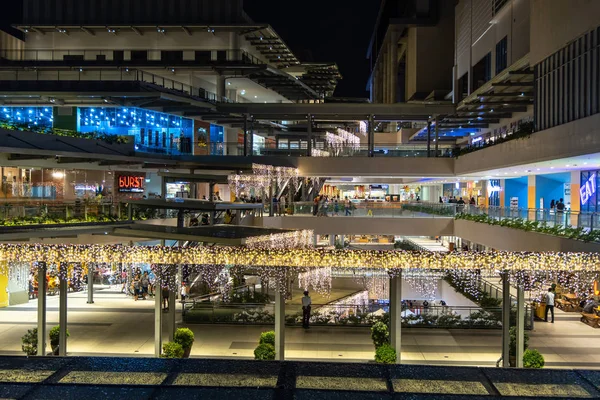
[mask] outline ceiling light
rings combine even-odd
[[[245,90],[241,90],[240,94],[241,92],[241,95],[245,95],[246,93],[246,91]]]
[[[257,94],[256,96],[255,94],[254,98],[258,98]]]
[[[568,165],[567,163],[566,167],[570,167],[569,163]]]

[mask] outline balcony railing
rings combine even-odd
[[[90,66],[115,65],[119,66],[164,65],[175,66],[192,64],[196,66],[225,64],[230,65],[234,64],[247,65],[261,65],[266,63],[249,53],[243,50],[217,49],[213,50],[175,49],[156,50],[106,49],[22,49],[20,50],[0,50],[0,65],[17,65],[21,63],[59,64],[77,66]]]
[[[381,144],[375,144],[373,156],[378,157],[427,157],[427,151],[425,145],[412,145],[408,144],[404,145],[395,143]],[[292,156],[303,157],[308,155],[305,142],[293,147],[279,147],[274,143],[254,144],[250,150],[250,143],[245,155],[264,156]],[[368,145],[358,145],[330,146],[325,145],[313,148],[312,157],[369,157]],[[205,155],[216,155],[239,156],[244,155],[244,144],[239,142],[222,142],[205,144],[195,143],[196,147],[206,147],[204,151]],[[452,152],[450,148],[438,150],[438,157],[452,157]],[[430,150],[431,157],[435,157],[435,150]]]

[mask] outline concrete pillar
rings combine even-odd
[[[59,352],[59,356],[67,356],[67,296],[68,288],[66,272],[67,274],[67,267],[66,263],[61,263],[60,281],[59,288]]]
[[[88,263],[88,277],[87,279],[88,283],[87,304],[92,304],[94,303],[93,296],[94,284],[93,279],[94,275],[95,263]]]
[[[439,126],[439,118],[437,115],[435,118],[435,138],[434,153],[434,157],[438,157],[439,131],[438,124]]]
[[[269,194],[268,192],[269,197],[268,201],[270,205],[269,210],[269,217],[273,217],[275,215],[274,212],[274,201],[273,203],[274,190],[273,185],[274,187],[274,182],[271,182],[269,186]]]
[[[502,361],[503,359],[502,367],[509,367],[509,354],[510,332],[510,311],[511,307],[510,300],[510,285],[509,278],[507,273],[502,273],[501,277],[502,279],[502,348]]]
[[[130,263],[128,263],[127,268],[127,280],[125,294],[129,293],[129,290],[131,285],[133,281],[133,265]],[[164,247],[164,242],[163,245]]]
[[[215,183],[210,181],[209,186],[209,202],[214,203],[214,189]],[[216,211],[212,210],[210,213],[210,224],[213,225],[216,223]]]
[[[248,136],[248,153],[249,155],[253,155],[254,133],[254,120],[253,117],[250,121],[250,125],[249,129],[250,129]]]
[[[279,291],[283,288],[278,287],[276,288],[275,299],[275,346],[276,360],[283,361],[285,358],[285,296]]]
[[[226,78],[222,75],[217,75],[216,78],[216,94],[218,98],[219,102],[221,98],[226,97]]]
[[[243,136],[243,156],[248,156],[248,117],[245,113],[244,117]]]
[[[241,60],[241,58],[240,39],[238,32],[230,32],[229,35],[229,44],[230,54],[228,55],[228,59],[232,61],[237,61]]]
[[[38,281],[37,318],[38,343],[37,356],[45,356],[46,340],[46,294],[47,290],[46,277],[46,263],[41,261],[38,265]]]
[[[342,248],[344,247],[345,239],[344,235],[340,235],[340,242],[342,246]]]
[[[314,233],[313,234],[313,246],[316,247],[318,243],[318,235]]]
[[[390,279],[390,344],[396,351],[397,356],[396,359],[396,363],[400,365],[401,359],[401,323],[402,301],[402,283],[401,272],[399,272],[397,276]]]
[[[160,277],[160,273],[157,272],[156,275],[155,285],[155,289],[154,326],[154,338],[155,344],[154,349],[155,357],[160,357],[162,349],[162,313],[163,315],[162,306],[162,290]]]
[[[431,155],[431,121],[432,120],[428,119],[427,124],[427,157],[430,157]]]
[[[312,153],[312,140],[313,142],[312,133],[312,115],[308,113],[307,118],[307,156],[311,157]]]
[[[390,43],[390,103],[397,103],[397,91],[398,69],[398,41],[395,31],[392,35]]]
[[[335,246],[335,236],[334,234],[330,234],[329,237],[329,245],[331,246]]]
[[[167,281],[169,285],[169,293],[167,322],[168,326],[169,341],[173,341],[176,327],[176,296],[177,288],[172,287],[177,282],[175,274],[176,274],[176,266],[171,266],[168,271],[169,275]]]
[[[517,288],[516,332],[516,368],[523,368],[524,340],[525,310],[524,294],[524,290],[520,285]]]
[[[374,117],[373,115],[369,115],[368,120],[368,156],[373,158],[374,154]]]

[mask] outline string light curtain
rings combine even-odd
[[[269,165],[257,164],[252,164],[252,174],[237,174],[228,176],[228,185],[238,198],[243,194],[248,194],[253,190],[257,195],[269,191],[270,186],[276,184],[280,187],[289,180],[296,190],[298,183],[299,173],[297,168],[285,167],[277,167]]]

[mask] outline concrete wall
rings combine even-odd
[[[530,59],[531,65],[535,65],[547,57],[560,49],[579,36],[600,25],[600,0],[531,0],[531,18]]]
[[[346,235],[350,234],[422,236],[443,236],[452,235],[454,219],[441,217],[407,218],[339,217],[329,217],[295,216],[293,217],[271,217],[255,218],[255,226],[262,226],[272,228],[295,229],[312,229],[317,234],[341,234]]]
[[[525,164],[596,153],[600,152],[600,113],[592,116],[565,124],[532,134],[529,138],[512,140],[498,145],[459,157],[456,162],[454,171],[457,175],[499,168]]]
[[[474,243],[478,243],[497,250],[512,251],[529,251],[533,252],[542,251],[565,252],[596,252],[600,251],[600,244],[594,243],[586,243],[579,241],[533,232],[529,232],[505,227],[496,226],[464,220],[454,220],[454,235],[470,241]]]
[[[314,157],[310,158],[304,157],[300,157],[295,160],[300,172],[300,176],[318,176],[322,177],[335,176],[402,176],[411,177],[434,176],[439,177],[452,176],[454,172],[454,159],[448,158],[424,158],[402,157],[375,157],[371,158],[365,157]]]

